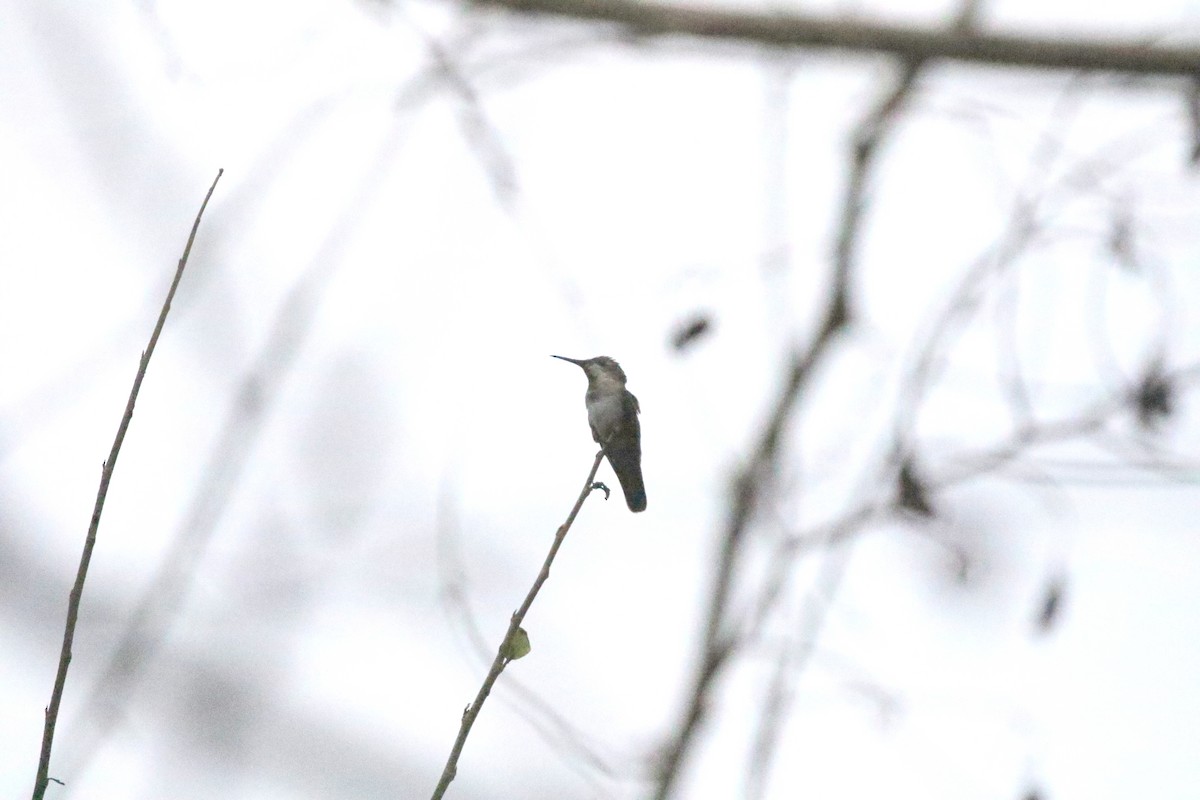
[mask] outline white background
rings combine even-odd
[[[489,658],[473,648],[466,608],[493,649],[581,484],[594,451],[584,420],[582,373],[548,355],[617,357],[641,403],[648,511],[631,516],[619,499],[590,498],[527,622],[534,652],[507,670],[470,737],[450,797],[638,797],[685,700],[730,482],[775,396],[787,354],[807,340],[823,295],[853,126],[891,85],[895,66],[883,58],[621,40],[609,29],[469,13],[452,4],[8,2],[0,5],[0,794],[20,798],[31,787],[66,605],[100,475],[133,375],[196,210],[218,167],[225,168],[141,394],[100,525],[56,742],[49,797],[164,798],[426,797]],[[1200,784],[1200,643],[1194,405],[1185,388],[1158,436],[1126,431],[1120,451],[1079,442],[937,493],[938,518],[886,520],[805,561],[773,632],[729,671],[681,797],[743,797],[747,753],[774,662],[771,637],[820,619],[820,633],[794,687],[768,796],[939,798],[1191,798]],[[857,317],[805,398],[764,530],[796,533],[838,515],[892,419],[902,376],[967,266],[1001,239],[1019,203],[1036,195],[1047,233],[1019,256],[1015,323],[965,332],[920,422],[930,462],[1004,437],[1005,411],[995,380],[995,329],[1011,331],[1043,414],[1070,416],[1119,376],[1131,381],[1161,341],[1174,368],[1200,360],[1196,305],[1200,196],[1186,158],[1189,133],[1181,84],[939,65],[927,71],[879,158],[852,291]],[[1186,42],[1197,38],[1198,5],[1155,1],[1132,4],[986,2],[984,26]],[[804,4],[807,10],[940,25],[953,7],[912,2]],[[100,679],[143,602],[152,641],[137,643],[132,683]],[[1105,245],[1123,214],[1132,220],[1140,269],[1119,269]],[[468,106],[433,60],[430,42],[456,59],[481,101]],[[670,336],[695,312],[712,319],[712,332],[681,353]],[[1047,585],[1064,584],[1062,616],[1043,634],[1035,623]],[[808,581],[823,570],[838,577],[831,593]]]

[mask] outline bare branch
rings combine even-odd
[[[489,670],[474,700],[463,712],[459,731],[438,783],[432,795],[432,800],[442,798],[456,775],[458,761],[470,731],[495,682],[512,659],[512,646],[521,624],[542,586],[549,576],[551,565],[569,530],[587,498],[595,486],[595,477],[605,452],[599,451],[596,456],[583,488],[566,520],[557,532],[542,567],[520,607],[513,613],[507,630]]]
[[[80,704],[77,719],[81,729],[74,738],[71,759],[76,770],[85,768],[126,712],[147,668],[161,652],[166,632],[185,604],[199,565],[205,556],[238,481],[254,455],[265,421],[274,407],[278,389],[295,363],[320,296],[329,261],[317,260],[317,265],[293,284],[270,325],[269,334],[252,367],[239,380],[214,442],[203,459],[195,490],[159,564],[125,620],[121,634]]]
[[[1192,77],[1200,72],[1200,49],[1195,47],[1155,45],[1147,41],[986,32],[959,25],[941,29],[771,10],[762,12],[691,5],[685,6],[639,0],[475,0],[476,4],[505,8],[513,11],[619,24],[638,34],[657,36],[671,35],[772,46],[818,48],[892,55],[908,60],[945,60],[1047,70],[1096,71],[1143,75]]]
[[[901,64],[895,84],[861,120],[852,137],[849,174],[843,198],[839,227],[832,258],[828,302],[818,331],[807,347],[796,349],[784,385],[748,465],[737,478],[708,611],[704,653],[683,720],[660,768],[655,797],[664,800],[672,794],[686,753],[694,743],[714,684],[728,656],[735,651],[738,635],[727,618],[729,601],[745,533],[780,457],[779,444],[798,405],[799,398],[820,361],[827,355],[836,334],[851,323],[853,315],[849,294],[860,229],[878,149],[908,99],[926,62],[920,57],[909,57]],[[978,0],[966,0],[956,16],[955,31],[971,30],[978,12]]]
[[[132,388],[108,458],[104,463],[99,488],[75,581],[69,597],[68,610],[58,668],[49,706],[45,712],[45,725],[35,785],[32,796],[34,800],[43,799],[49,780],[49,765],[55,730],[67,673],[72,655],[72,644],[88,568],[94,548],[103,507],[121,447],[133,415],[134,407],[152,355],[164,325],[185,268],[206,207],[223,173],[223,169],[218,172],[196,216],[184,250],[146,349],[142,354]]]

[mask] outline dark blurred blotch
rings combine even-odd
[[[1118,208],[1111,219],[1108,241],[1109,252],[1120,267],[1131,273],[1139,272],[1140,266],[1135,254],[1133,242],[1134,238],[1133,221],[1128,208]]]
[[[1057,624],[1061,613],[1065,591],[1065,582],[1060,576],[1050,580],[1045,586],[1036,622],[1039,633],[1045,634],[1051,631]]]
[[[1190,131],[1189,166],[1196,168],[1200,163],[1200,78],[1193,76],[1186,85],[1186,104]]]
[[[1175,407],[1175,388],[1170,378],[1164,374],[1161,365],[1156,362],[1148,368],[1137,389],[1135,398],[1136,410],[1139,423],[1144,429],[1154,429],[1161,422],[1172,415]]]
[[[931,518],[935,516],[935,510],[930,499],[928,489],[911,458],[901,465],[897,481],[897,504],[902,509],[924,518]]]
[[[713,324],[710,315],[705,313],[696,313],[677,325],[671,339],[672,347],[678,352],[682,352],[694,345],[696,341],[708,334]]]

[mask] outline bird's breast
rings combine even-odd
[[[591,426],[602,438],[606,438],[623,425],[624,405],[620,394],[595,394],[589,392],[586,402],[589,422]]]

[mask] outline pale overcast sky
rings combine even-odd
[[[619,498],[590,497],[526,623],[534,651],[506,671],[476,724],[448,797],[639,798],[686,699],[731,484],[778,392],[787,355],[807,341],[824,298],[846,177],[849,131],[895,80],[888,59],[624,38],[608,28],[521,20],[437,2],[92,2],[0,0],[0,270],[0,728],[0,795],[22,797],[31,787],[67,602],[98,482],[141,353],[204,191],[224,168],[142,393],[104,510],[59,725],[49,798],[421,798],[432,792],[466,705],[592,463],[580,370],[549,355],[616,357],[640,401],[648,511],[633,516]],[[745,607],[786,537],[810,537],[884,489],[868,479],[906,402],[905,379],[972,266],[1010,246],[1008,265],[976,284],[981,301],[946,341],[910,433],[934,487],[935,518],[889,515],[800,560],[760,635],[726,672],[679,798],[792,797],[1191,799],[1200,785],[1200,548],[1195,393],[1181,385],[1159,432],[1140,431],[1125,412],[1102,438],[1065,442],[968,481],[971,457],[1003,442],[1023,401],[1039,422],[1070,418],[1140,379],[1156,357],[1171,371],[1200,363],[1200,202],[1181,83],[939,65],[925,71],[878,159],[851,289],[855,315],[806,393],[737,587]],[[984,0],[982,25],[1182,43],[1200,39],[1200,3],[1093,3]],[[952,3],[832,1],[800,5],[806,11],[941,24]],[[768,781],[746,782],[757,723],[773,704],[785,720]],[[800,653],[785,699],[767,700],[779,652]],[[711,327],[682,352],[671,338],[698,314]],[[468,104],[433,55],[449,58],[480,102]],[[1037,620],[1054,586],[1062,600],[1048,631]],[[1020,373],[1026,399],[1006,393]]]

